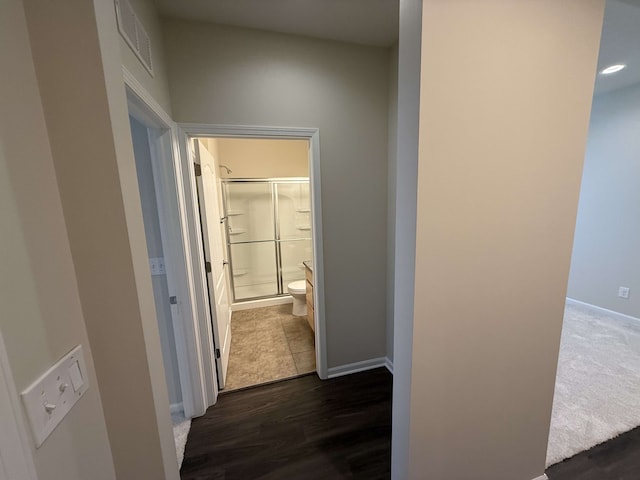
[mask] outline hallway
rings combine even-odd
[[[369,480],[388,479],[390,475],[391,437],[391,404],[392,376],[386,369],[381,368],[324,381],[313,375],[221,395],[216,406],[210,408],[204,416],[194,420],[187,444],[181,475],[182,480],[211,479],[239,480],[274,479],[338,480],[344,478]]]

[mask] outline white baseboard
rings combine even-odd
[[[393,361],[388,358],[389,357],[385,357],[385,366],[392,375],[393,375],[394,371],[393,370]]]
[[[610,316],[619,320],[628,321],[640,322],[640,318],[635,317],[618,312],[594,305],[567,297],[566,298],[566,303],[570,305],[579,306],[589,309],[596,313]]]
[[[386,356],[372,359],[331,368],[328,369],[328,378],[334,378],[359,372],[381,367],[386,367]]]
[[[171,414],[176,414],[184,411],[183,404],[181,401],[180,403],[178,403],[170,404],[170,410]]]
[[[289,295],[285,296],[263,299],[255,300],[244,302],[233,303],[230,307],[231,311],[237,311],[251,309],[284,304],[291,303],[293,302],[293,298]]]
[[[549,480],[546,474],[544,474],[542,475],[537,477],[531,480]]]

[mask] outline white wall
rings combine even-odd
[[[386,229],[387,191],[388,49],[352,45],[230,27],[166,20],[164,33],[174,118],[177,122],[312,127],[320,127],[320,138],[328,359],[329,368],[386,355]]]
[[[128,0],[150,38],[154,74],[152,76],[146,69],[123,38],[119,34],[120,54],[122,63],[136,78],[152,97],[158,102],[165,112],[171,116],[171,106],[164,55],[164,42],[161,21],[156,8],[152,0]],[[109,3],[114,0],[105,0]]]
[[[400,0],[400,34],[398,46],[397,141],[395,164],[391,163],[391,170],[395,172],[395,185],[393,189],[394,227],[393,274],[393,354],[394,368],[392,434],[392,478],[398,480],[408,479],[409,457],[410,408],[411,404],[412,372],[414,284],[415,262],[418,156],[422,17],[422,0]]]
[[[387,310],[386,353],[388,359],[393,362],[394,314],[394,297],[395,261],[396,201],[397,166],[398,128],[398,43],[391,48],[391,54],[389,59],[388,136],[387,203]]]
[[[640,258],[638,241],[640,231],[640,84],[594,97],[583,175],[568,290],[568,297],[640,318]],[[619,286],[630,287],[630,299],[622,299],[617,296]]]
[[[528,480],[543,475],[566,289],[605,0],[512,2],[498,0],[455,2],[423,0],[419,157],[412,370],[409,435],[409,475],[401,478]]]
[[[77,344],[83,345],[91,387],[38,450],[33,449],[38,478],[42,480],[115,480],[115,475],[92,353],[87,336],[65,223],[32,56],[22,2],[14,0],[0,2],[0,60],[3,70],[0,80],[0,229],[0,300],[1,307],[0,328],[6,344],[12,375],[18,392],[22,391]]]
[[[223,167],[220,171],[220,178],[269,178],[292,177],[309,177],[309,146],[307,140],[250,139],[221,138],[217,140],[220,163],[227,166],[233,171],[230,175]]]
[[[138,180],[148,254],[149,258],[164,257],[156,197],[148,135],[146,127],[130,116],[131,132]],[[164,274],[151,276],[161,344],[170,404],[179,404],[182,400],[175,340],[169,298],[167,278]]]
[[[114,6],[111,2],[51,2],[40,0],[25,0],[26,16],[43,107],[86,326],[92,349],[117,479],[122,480],[149,478],[178,479],[179,475],[169,412],[169,404],[157,323],[131,137]]]

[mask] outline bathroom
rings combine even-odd
[[[305,139],[214,138],[193,139],[196,163],[200,165],[197,183],[211,306],[214,312],[214,338],[220,353],[218,364],[218,382],[224,392],[308,374],[316,371],[315,359],[312,261],[313,257],[312,215],[309,176],[309,143]]]

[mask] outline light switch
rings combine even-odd
[[[68,370],[72,385],[75,393],[76,392],[80,391],[84,385],[84,384],[78,361],[75,361]]]
[[[164,259],[163,257],[152,257],[154,258],[149,258],[149,262],[152,276],[161,275],[166,275],[166,269]]]
[[[21,394],[34,436],[36,447],[40,447],[46,439],[63,419],[77,401],[87,390],[89,386],[85,363],[81,346],[79,345],[61,359]]]

